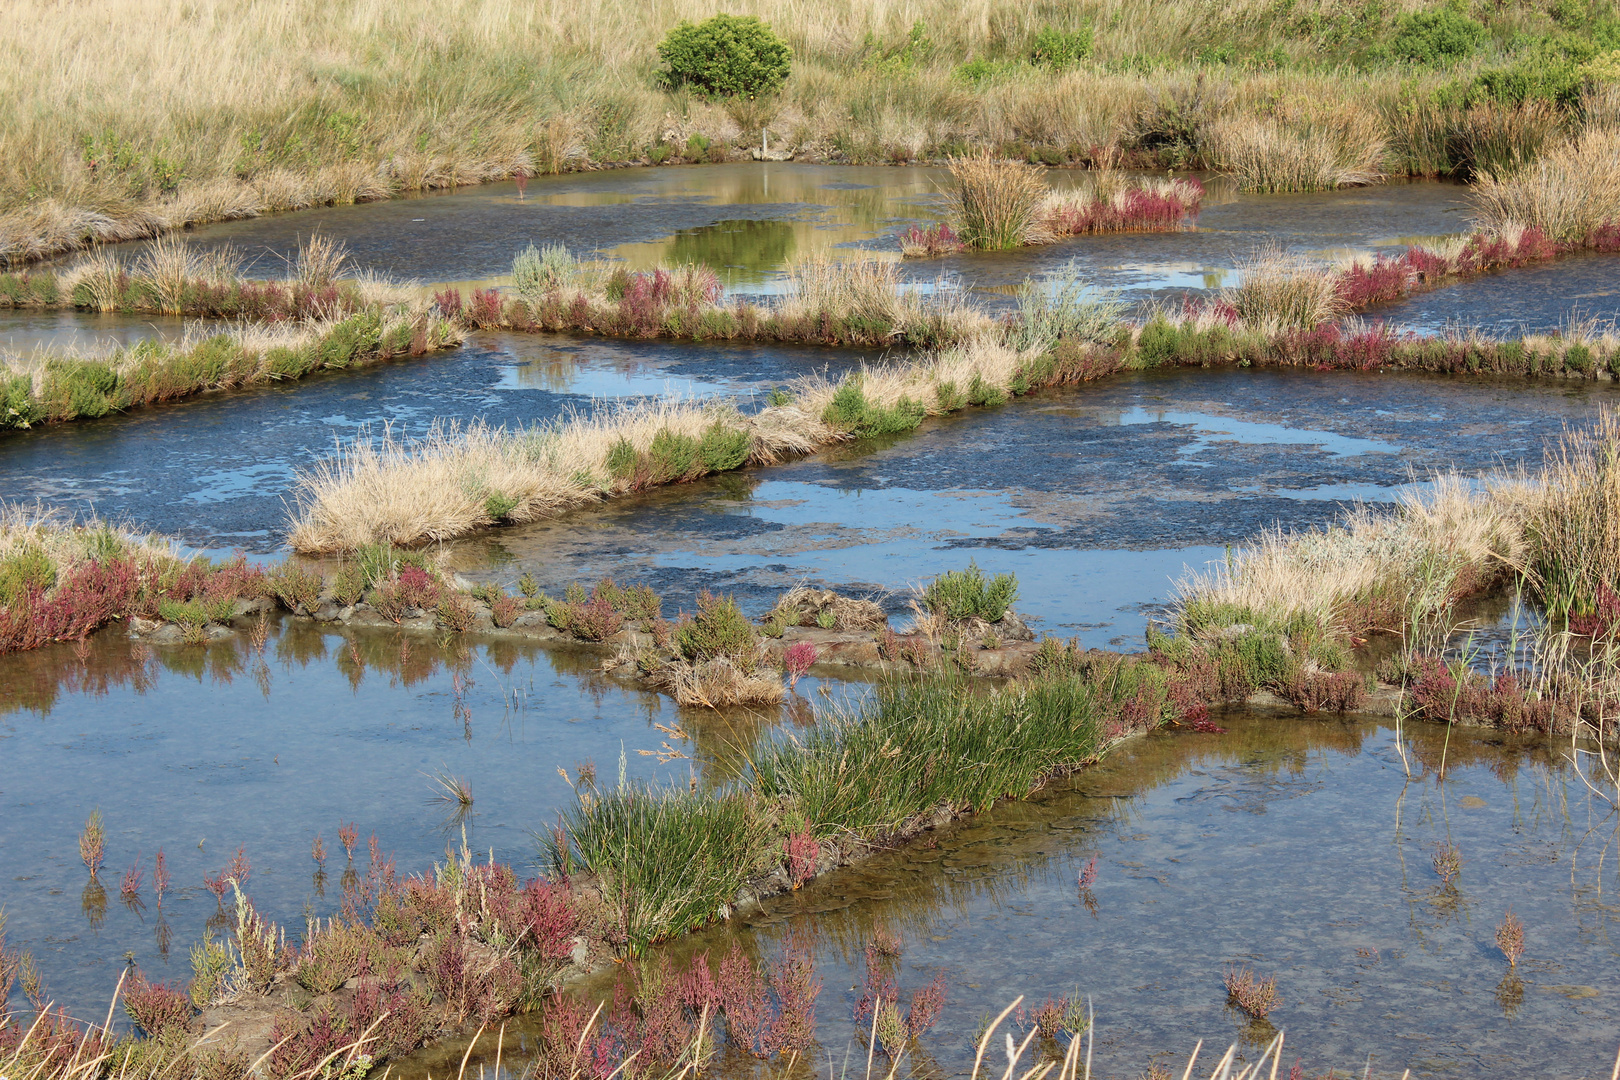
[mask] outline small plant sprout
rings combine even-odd
[[[153,875],[154,891],[159,908],[161,908],[163,897],[170,880],[170,874],[167,867],[165,855],[161,848],[156,854]]]
[[[800,831],[791,834],[783,841],[785,862],[793,888],[796,889],[815,874],[816,864],[820,854],[820,846],[807,826],[806,827]]]
[[[809,642],[801,641],[788,646],[783,655],[784,670],[788,677],[790,689],[794,688],[799,680],[806,674],[817,659],[817,651],[814,645]]]
[[[92,879],[96,878],[103,863],[106,835],[101,811],[97,808],[92,811],[79,838],[79,851],[81,859],[89,870]]]
[[[352,862],[355,848],[358,842],[358,833],[355,824],[351,822],[340,826],[339,833],[340,842],[345,851],[348,861]]]
[[[312,841],[311,850],[311,857],[316,863],[318,867],[324,869],[324,865],[326,858],[326,852],[321,834],[317,833]]]
[[[1517,961],[1524,951],[1525,943],[1524,927],[1521,921],[1510,908],[1503,920],[1496,930],[1495,940],[1510,966],[1516,968]]]
[[[138,858],[122,875],[120,886],[120,895],[126,904],[138,901],[140,891],[144,878],[144,872]]]
[[[1276,980],[1274,976],[1260,978],[1248,967],[1231,967],[1225,973],[1225,985],[1228,996],[1228,1002],[1256,1021],[1263,1021],[1274,1008],[1281,1003],[1276,992]]]
[[[1460,849],[1454,844],[1445,841],[1438,846],[1432,858],[1432,864],[1435,871],[1447,887],[1454,885],[1460,874],[1462,863]]]
[[[435,797],[438,801],[455,804],[463,808],[471,806],[474,802],[469,782],[464,778],[452,774],[445,770],[441,770],[430,777],[436,789]]]
[[[1093,854],[1078,873],[1078,887],[1083,892],[1089,892],[1096,881],[1098,858]]]

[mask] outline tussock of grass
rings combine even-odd
[[[996,159],[987,152],[979,155],[952,159],[948,165],[956,186],[950,193],[949,213],[956,233],[967,246],[989,250],[1004,250],[1047,239],[1037,228],[1041,224],[1040,213],[1049,191],[1041,168],[1026,163]]]
[[[1346,312],[1348,306],[1339,297],[1336,279],[1331,272],[1273,247],[1262,250],[1241,262],[1238,268],[1240,281],[1236,287],[1222,291],[1222,299],[1246,326],[1270,333],[1291,329],[1309,329],[1333,320]]]
[[[1388,139],[1376,115],[1349,110],[1334,116],[1291,119],[1250,116],[1231,117],[1211,125],[1208,134],[1211,158],[1221,170],[1235,174],[1246,191],[1267,192],[1317,191],[1378,183],[1385,177],[1382,164]]]
[[[1620,128],[1595,128],[1542,154],[1535,162],[1515,168],[1490,172],[1479,178],[1470,196],[1482,225],[1499,231],[1514,227],[1537,229],[1556,243],[1578,245],[1601,233],[1620,234]]]
[[[549,837],[545,850],[556,873],[567,875],[582,870],[596,875],[603,896],[623,917],[623,928],[633,950],[713,922],[751,875],[769,866],[776,854],[769,819],[751,791],[706,792],[623,783],[607,792],[586,791],[561,817],[567,846]]]

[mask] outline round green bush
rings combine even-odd
[[[1410,14],[1399,18],[1390,51],[1396,58],[1418,64],[1437,65],[1451,63],[1472,55],[1484,41],[1487,32],[1484,25],[1461,12],[1448,7],[1437,10]]]
[[[684,20],[670,31],[658,48],[659,58],[669,67],[665,77],[670,86],[689,86],[712,96],[738,96],[752,98],[780,90],[791,67],[791,48],[757,17],[742,17],[720,14],[696,24]]]

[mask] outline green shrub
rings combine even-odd
[[[734,660],[751,660],[757,644],[754,628],[731,596],[718,597],[705,590],[697,596],[698,614],[676,628],[676,646],[681,655],[694,664],[722,657]]]
[[[100,418],[116,408],[115,396],[119,377],[109,363],[97,360],[50,359],[46,364],[46,384],[45,397],[64,418],[81,417]]]
[[[861,438],[912,431],[927,417],[927,409],[923,404],[904,396],[891,409],[875,405],[867,401],[858,376],[848,376],[835,392],[827,407],[823,411],[822,420],[829,426]]]
[[[56,582],[56,569],[45,551],[40,547],[29,545],[0,561],[0,604],[10,605],[21,595],[35,588],[42,592],[49,589]]]
[[[957,66],[953,72],[953,79],[976,88],[986,84],[1022,65],[1004,62],[998,62],[983,58],[977,58]]]
[[[1018,595],[1016,576],[1010,573],[996,575],[993,579],[987,579],[974,560],[964,571],[950,571],[940,575],[928,584],[924,592],[924,603],[931,610],[952,620],[977,617],[989,622],[1000,621]]]
[[[669,32],[657,49],[660,58],[667,66],[666,81],[672,86],[687,86],[712,96],[738,96],[752,98],[778,91],[787,78],[791,65],[791,48],[757,17],[719,14],[695,25],[685,20]]]
[[[31,377],[25,373],[0,380],[0,428],[27,428],[43,417],[38,404],[33,398]]]
[[[751,449],[751,437],[747,431],[726,426],[722,421],[717,420],[704,431],[698,446],[698,456],[705,470],[709,472],[724,472],[738,468],[746,462]]]
[[[518,506],[520,501],[517,497],[498,492],[494,492],[486,497],[484,505],[485,513],[493,520],[498,521],[504,518]]]
[[[1044,28],[1035,36],[1030,53],[1030,62],[1054,68],[1069,67],[1090,56],[1093,43],[1093,32],[1088,24],[1075,31],[1062,31],[1049,26]]]
[[[1592,369],[1594,361],[1591,349],[1584,344],[1575,344],[1568,347],[1564,355],[1564,364],[1570,370],[1584,374]]]
[[[1418,64],[1433,65],[1449,64],[1472,55],[1486,39],[1486,29],[1483,24],[1455,9],[1449,7],[1431,11],[1417,12],[1403,16],[1397,21],[1395,33],[1390,44],[1390,52],[1395,58]]]
[[[699,458],[699,439],[662,428],[654,436],[649,446],[648,454],[655,483],[683,480],[692,475]]]

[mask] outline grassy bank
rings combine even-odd
[[[272,1077],[306,1077],[341,1059],[344,1076],[363,1053],[373,1061],[408,1051],[437,1033],[488,1024],[541,1005],[563,974],[638,955],[649,945],[713,921],[750,896],[791,888],[817,874],[1003,798],[1024,798],[1043,784],[1096,758],[1112,738],[1159,725],[1177,714],[1165,682],[1152,665],[1114,657],[1086,670],[990,691],[946,676],[886,685],[869,708],[827,719],[809,744],[776,746],[757,755],[748,779],[714,792],[626,784],[598,790],[587,776],[578,781],[579,798],[545,845],[552,875],[524,882],[509,866],[478,863],[465,849],[427,874],[401,878],[373,842],[365,871],[345,875],[341,915],[306,927],[301,942],[283,947],[281,933],[238,888],[221,903],[226,941],[206,940],[193,953],[194,977],[186,988],[150,984],[134,972],[121,1000],[144,1039],[80,1027],[45,1013],[46,990],[35,981],[26,987],[46,1026],[34,1033],[0,1024],[0,1051],[40,1068],[89,1039],[88,1058],[127,1065],[125,1075],[190,1074],[207,1060],[224,1076],[248,1072],[248,1056],[211,1046],[199,1061],[196,1034],[217,1004],[230,1000],[235,1014],[276,1016],[260,1065]],[[768,984],[772,973],[733,956],[723,981]],[[21,954],[5,953],[0,972],[33,970]],[[923,783],[895,784],[900,768]],[[743,1017],[719,1008],[733,1026]]]
[[[341,248],[316,236],[303,245],[285,281],[248,280],[240,277],[240,257],[228,249],[203,253],[172,237],[159,241],[132,263],[122,263],[103,252],[60,272],[0,274],[0,308],[59,309],[190,316],[235,323],[192,323],[178,343],[150,339],[97,356],[48,352],[31,356],[0,356],[0,430],[97,417],[135,407],[185,398],[208,391],[303,377],[312,373],[424,355],[460,342],[462,332],[404,287],[372,276],[344,277],[346,255]]]
[[[417,442],[359,441],[299,477],[297,514],[288,539],[301,552],[346,551],[377,540],[407,545],[455,537],[489,525],[537,520],[606,498],[738,468],[772,464],[854,438],[913,430],[926,418],[973,406],[997,404],[1036,388],[1089,377],[1096,363],[1091,352],[1080,347],[1055,353],[1034,320],[1010,342],[985,337],[910,362],[870,365],[835,382],[811,375],[772,395],[773,404],[748,415],[728,403],[658,401],[602,410],[522,430],[445,429]],[[1071,335],[1116,328],[1092,304],[1080,301],[1052,313],[1051,323],[1067,318]]]
[[[0,653],[36,648],[51,641],[80,640],[113,620],[138,615],[204,625],[209,621],[229,621],[246,602],[262,596],[263,572],[239,559],[220,564],[181,556],[176,546],[159,538],[144,537],[99,521],[79,521],[42,510],[0,504]]]
[[[1445,722],[1464,720],[1553,733],[1578,732],[1608,738],[1617,705],[1615,635],[1620,629],[1620,602],[1614,589],[1620,569],[1620,421],[1607,410],[1592,428],[1572,430],[1547,451],[1543,468],[1472,482],[1457,476],[1439,476],[1423,494],[1405,495],[1393,511],[1356,510],[1339,526],[1302,533],[1273,532],[1234,552],[1224,566],[1184,582],[1177,620],[1178,639],[1191,644],[1225,643],[1246,627],[1291,623],[1344,650],[1371,634],[1394,635],[1401,646],[1378,674],[1408,688],[1407,705],[1417,717]],[[1513,656],[1481,672],[1467,649],[1448,658],[1438,655],[1451,635],[1459,604],[1510,584],[1543,616],[1541,625],[1525,635],[1533,646],[1531,660]]]
[[[1101,0],[1058,10],[996,1],[970,9],[934,0],[877,8],[848,1],[812,10],[764,0],[732,10],[765,18],[793,48],[792,71],[780,93],[759,99],[712,99],[661,84],[656,44],[682,18],[703,19],[713,7],[684,1],[585,12],[565,4],[487,0],[454,21],[423,1],[336,7],[305,0],[171,8],[154,0],[100,0],[71,10],[27,0],[0,35],[16,63],[0,81],[0,97],[14,121],[0,138],[0,257],[21,262],[93,242],[148,236],[202,222],[606,164],[729,159],[760,143],[762,129],[804,159],[854,162],[936,160],[977,148],[1034,162],[1225,168],[1259,191],[1360,183],[1385,175],[1474,173],[1535,156],[1541,140],[1579,116],[1614,108],[1602,91],[1619,37],[1608,5],[1500,6],[1415,22],[1405,10],[1309,1],[1280,14],[1260,0],[1222,6]]]

